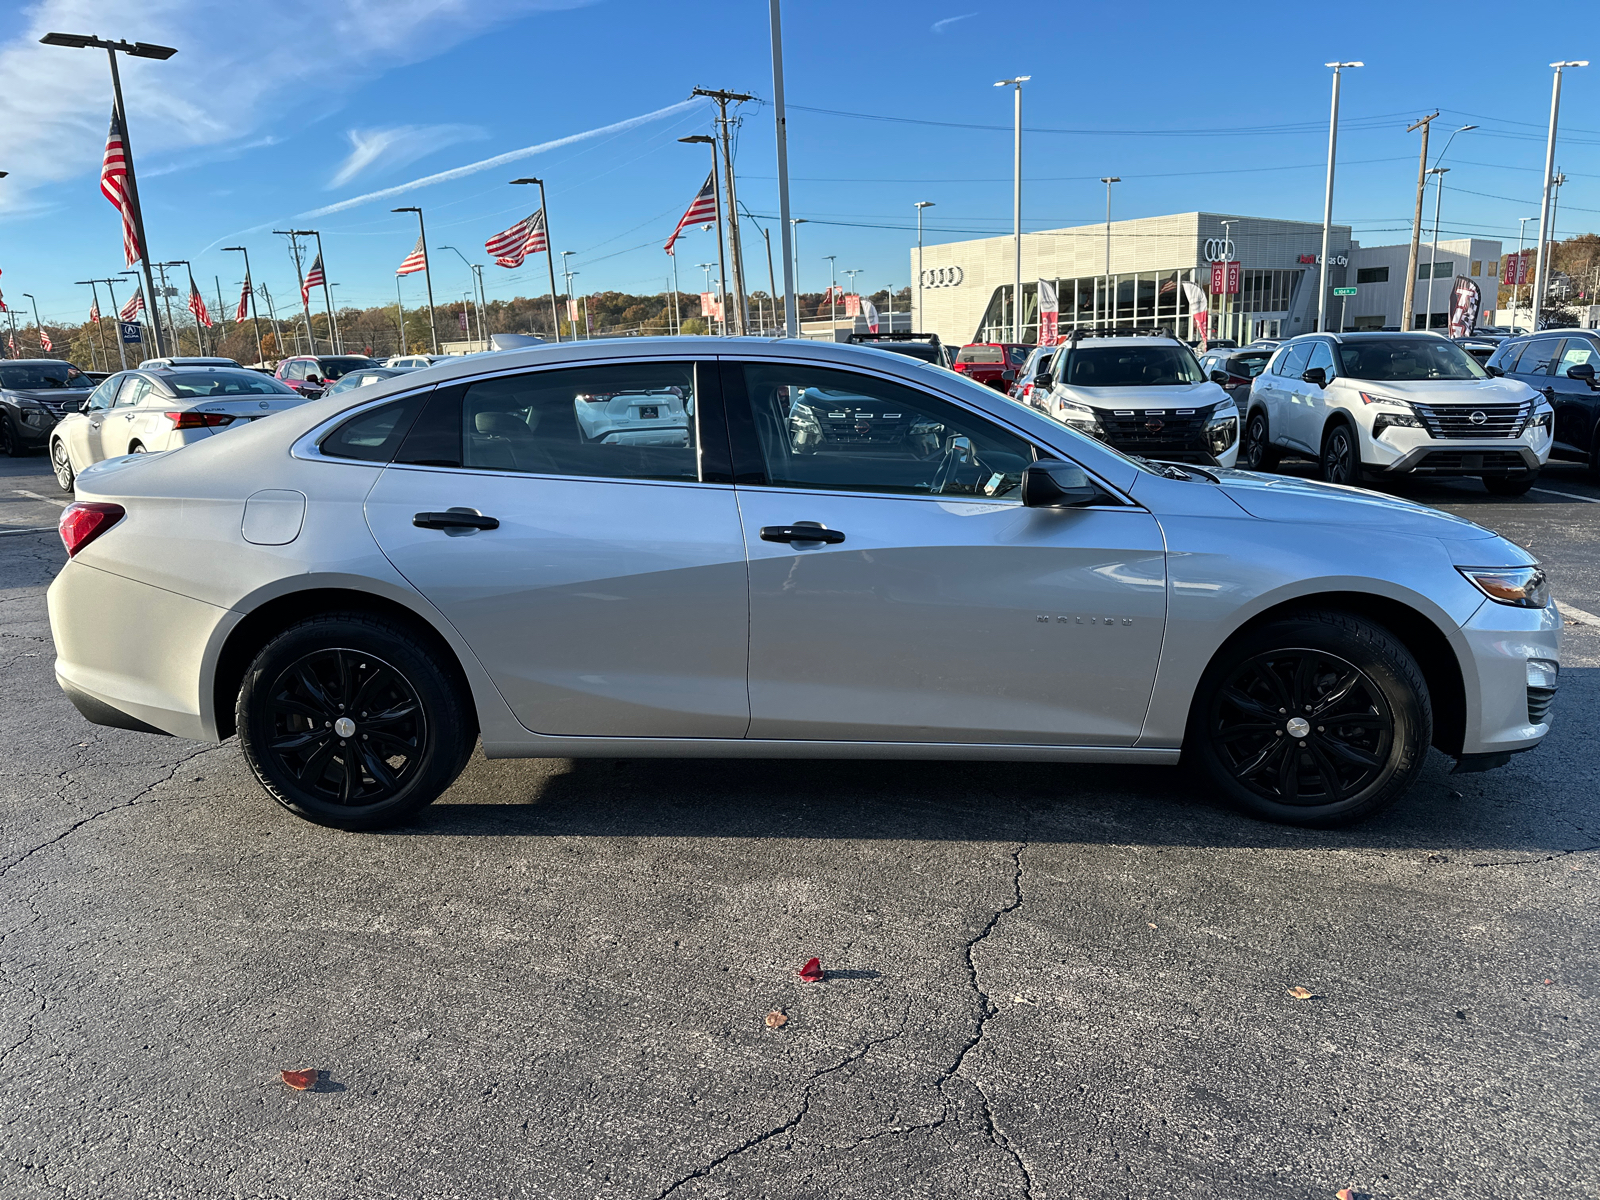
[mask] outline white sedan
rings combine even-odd
[[[81,410],[69,413],[53,428],[48,449],[59,488],[71,493],[76,476],[93,463],[132,453],[151,453],[174,449],[307,402],[305,398],[272,377],[245,368],[177,365],[119,372],[104,381],[90,395]]]

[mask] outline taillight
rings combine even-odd
[[[126,514],[123,507],[113,503],[89,502],[73,502],[63,512],[59,521],[59,532],[69,556],[73,557],[77,552],[119,521]]]
[[[1242,386],[1249,385],[1252,380],[1248,377],[1242,377],[1234,375],[1230,375],[1229,380],[1229,386]]]
[[[167,412],[163,415],[168,418],[175,430],[222,426],[229,424],[233,418],[230,414],[208,413],[191,410],[183,412]]]

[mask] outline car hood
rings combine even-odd
[[[1314,481],[1235,470],[1213,471],[1229,498],[1253,517],[1274,521],[1331,523],[1348,528],[1362,526],[1387,533],[1423,535],[1457,542],[1499,537],[1492,531],[1461,518],[1402,499],[1365,490]]]
[[[33,400],[41,402],[52,408],[58,408],[62,403],[73,400],[84,401],[90,395],[91,389],[23,389],[7,388],[0,390],[6,396],[14,400]]]
[[[1077,386],[1058,386],[1052,394],[1065,400],[1104,410],[1198,408],[1232,400],[1227,392],[1214,382],[1187,384],[1092,388]]]
[[[1384,396],[1434,405],[1458,403],[1465,404],[1519,403],[1536,394],[1527,384],[1508,378],[1492,378],[1481,380],[1370,381],[1345,377],[1339,381],[1346,387],[1375,396]]]

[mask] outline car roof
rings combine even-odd
[[[1093,346],[1148,346],[1152,345],[1171,346],[1184,344],[1168,337],[1152,336],[1128,336],[1126,337],[1091,337],[1079,338],[1073,343],[1064,343],[1064,345],[1074,345],[1078,347]]]

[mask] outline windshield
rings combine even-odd
[[[1350,340],[1339,347],[1341,373],[1351,378],[1378,381],[1470,380],[1487,378],[1487,374],[1473,357],[1456,344],[1442,339],[1425,338],[1397,339]]]
[[[350,371],[365,368],[378,367],[382,365],[372,358],[356,356],[344,356],[340,357],[325,357],[318,359],[325,379],[334,380],[339,378]]]
[[[65,362],[0,364],[0,387],[15,390],[85,389],[92,386],[91,381],[73,365]]]
[[[956,361],[962,364],[1000,364],[1003,360],[1003,354],[1000,346],[982,345],[970,345],[962,347],[958,353]]]
[[[242,369],[186,370],[161,375],[165,386],[178,396],[187,398],[240,396],[245,395],[299,395],[291,389],[268,376]]]
[[[1127,345],[1075,348],[1069,352],[1063,382],[1069,386],[1098,387],[1156,386],[1199,383],[1203,380],[1197,360],[1187,348],[1174,345]]]

